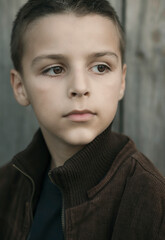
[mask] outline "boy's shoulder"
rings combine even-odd
[[[35,177],[35,173],[34,169],[38,170],[39,174],[43,175],[45,171],[46,168],[47,170],[48,161],[50,158],[49,153],[42,135],[40,128],[34,135],[31,142],[29,143],[25,149],[13,156],[12,160],[4,165],[4,166],[0,167],[0,190],[1,190],[6,187],[6,188],[11,187],[15,188],[15,185],[21,180],[25,178],[25,175],[31,175]],[[40,161],[40,160],[42,157],[42,165]],[[19,173],[24,173],[22,174]]]
[[[10,177],[13,171],[13,164],[11,160],[9,163],[7,163],[4,165],[0,167],[0,181],[1,183],[4,179],[4,176],[9,179],[10,179]]]
[[[1,167],[0,168],[0,202],[1,207],[5,205],[3,204],[9,204],[9,201],[11,201],[11,196],[16,190],[16,183],[18,182],[19,176],[18,172],[14,170],[14,168],[12,162],[10,162]]]
[[[154,163],[150,160],[142,153],[138,150],[133,140],[129,137],[122,134],[114,133],[113,133],[116,139],[117,138],[126,137],[128,140],[124,147],[122,149],[117,156],[115,165],[117,164],[121,166],[122,165],[129,164],[127,165],[131,166],[131,173],[133,177],[134,175],[142,177],[143,175],[147,175],[151,178],[155,179],[156,181],[161,182],[164,184],[165,184],[165,177],[163,177],[159,170],[155,167]]]
[[[15,171],[13,166],[13,162],[12,161],[8,163],[7,163],[3,166],[0,167],[0,188],[1,190],[4,185],[6,188],[7,184],[9,186],[11,186],[12,182],[14,182],[14,181],[17,177],[18,173],[17,175],[17,171]]]
[[[136,161],[137,165],[137,171],[138,169],[138,168],[142,170],[136,173],[140,174],[144,175],[142,174],[148,175],[152,178],[156,180],[154,181],[163,182],[161,183],[165,184],[165,178],[155,166],[153,162],[146,157],[145,155],[138,151],[136,152],[131,156],[132,160]]]
[[[156,238],[153,239],[164,239],[165,229],[165,179],[150,160],[140,152],[137,150],[135,144],[130,138],[128,142],[124,147],[117,157],[114,163],[116,166],[116,170],[113,176],[110,180],[109,184],[115,193],[119,191],[119,197],[114,199],[118,199],[120,203],[114,234],[114,239],[119,239],[122,233],[122,239],[133,239],[138,233],[138,239],[152,239],[154,235]],[[127,154],[130,148],[135,151],[130,154]],[[112,198],[112,194],[111,194],[109,198]]]
[[[130,138],[128,144],[128,145],[130,144],[135,150],[135,151],[130,157],[130,163],[131,163],[133,167],[132,171],[132,175],[134,178],[141,179],[152,180],[152,182],[162,184],[165,188],[165,178],[156,167],[152,161],[142,153],[139,151],[137,149],[134,143]]]
[[[125,176],[125,180],[124,179],[122,180],[126,182],[125,189],[124,193],[129,196],[130,194],[130,198],[139,198],[139,197],[145,201],[145,197],[148,202],[149,198],[152,203],[157,202],[163,200],[164,208],[165,206],[165,178],[159,171],[151,161],[143,154],[137,150],[135,144],[130,138],[128,142],[125,146],[120,153],[121,157],[119,156],[118,162],[122,156],[122,155],[126,154],[129,148],[134,150],[135,151],[131,154],[126,155],[125,159],[121,161],[121,162],[120,166],[121,170],[118,169],[117,174],[119,178],[123,173],[124,171],[127,172]]]
[[[163,195],[165,200],[165,178],[155,166],[153,162],[150,160],[142,153],[137,149],[135,144],[131,138],[127,137],[128,141],[119,153],[116,158],[108,173],[109,177],[109,180],[115,177],[122,180],[127,182],[127,185],[131,186],[133,191],[135,190],[136,192],[141,191],[146,191],[143,189],[147,189],[151,194],[155,192],[157,194]],[[115,137],[115,138],[119,138],[124,136],[125,135],[113,133]]]

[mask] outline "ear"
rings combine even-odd
[[[13,90],[13,91],[15,98],[20,105],[24,106],[28,106],[30,103],[28,99],[27,92],[26,92],[22,77],[21,76],[19,72],[13,69],[12,69],[10,73],[10,80]]]
[[[125,92],[126,80],[125,81],[126,78],[127,66],[125,63],[123,66],[122,73],[121,86],[120,85],[119,99],[120,101],[123,97]]]

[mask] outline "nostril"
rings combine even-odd
[[[78,92],[75,91],[73,91],[70,93],[70,97],[76,97],[89,96],[89,92],[87,91],[82,92],[84,91],[80,92],[82,91],[76,91]]]
[[[72,92],[72,96],[75,97],[77,94],[78,93]]]
[[[89,94],[89,92],[86,92],[85,91],[84,96],[88,96]]]

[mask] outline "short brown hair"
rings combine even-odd
[[[24,43],[23,38],[28,26],[34,21],[42,17],[52,14],[66,13],[72,12],[79,16],[84,16],[90,14],[96,14],[104,16],[109,18],[114,23],[118,30],[119,34],[119,38],[120,46],[119,45],[121,55],[122,65],[124,61],[125,45],[125,34],[119,19],[114,9],[107,0],[49,0],[29,0],[19,11],[13,24],[11,39],[11,56],[15,69],[21,73],[22,71],[22,66],[21,62],[24,51]]]

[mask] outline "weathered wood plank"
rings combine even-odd
[[[122,106],[120,102],[119,105],[117,113],[114,121],[112,127],[113,130],[117,132],[120,132],[122,127]],[[115,9],[119,17],[121,22],[122,22],[123,18],[123,0],[109,0],[109,1],[111,4]]]
[[[36,122],[31,112],[32,112],[30,108],[24,108],[18,105],[14,99],[12,91],[10,85],[10,78],[9,73],[12,66],[10,58],[10,50],[9,46],[10,38],[10,34],[13,20],[16,13],[18,9],[26,0],[18,0],[14,1],[6,0],[0,0],[0,27],[1,31],[0,38],[0,70],[1,74],[0,79],[0,86],[1,84],[0,91],[0,165],[1,165],[10,160],[14,154],[23,149],[27,144],[30,140],[32,136],[32,132],[36,129]]]
[[[139,149],[151,159],[165,176],[165,95],[165,0],[145,0],[147,1],[139,0],[137,1],[127,0],[127,21],[126,25],[127,31],[127,62],[128,66],[127,83],[127,89],[125,99],[125,113],[124,122],[125,132],[134,139]]]

